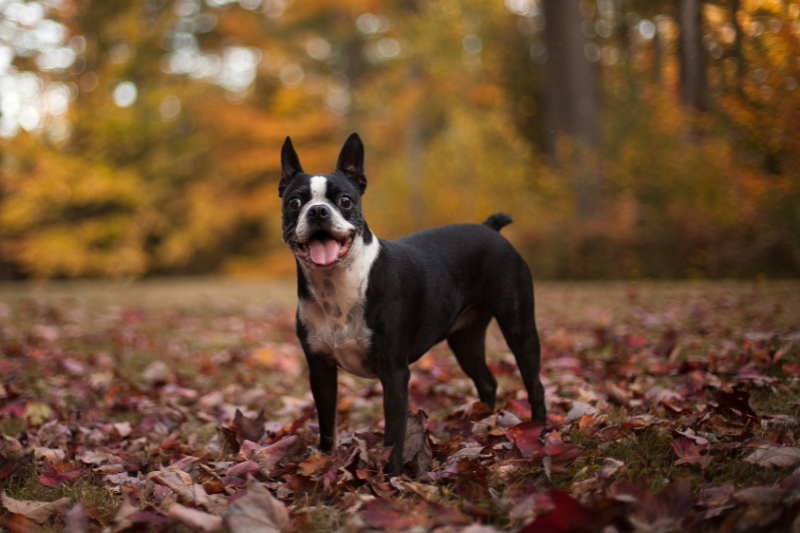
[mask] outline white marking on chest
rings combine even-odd
[[[367,378],[378,378],[368,360],[368,353],[371,346],[372,331],[367,327],[364,315],[365,300],[371,267],[379,253],[379,243],[375,236],[369,245],[364,245],[363,238],[360,234],[354,241],[347,258],[334,267],[322,269],[301,265],[311,293],[311,300],[299,302],[299,315],[308,333],[308,342],[311,350],[332,356],[340,367],[357,376]]]

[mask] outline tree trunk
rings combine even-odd
[[[733,48],[731,53],[736,63],[736,78],[735,80],[737,93],[743,94],[742,80],[745,73],[745,63],[742,48],[742,29],[739,23],[738,14],[741,4],[740,0],[733,0],[731,8],[731,20],[735,33]]]
[[[676,0],[677,19],[680,30],[679,43],[680,77],[680,86],[681,100],[684,105],[698,111],[705,111],[708,105],[706,73],[704,61],[704,52],[702,42],[702,0]]]
[[[583,19],[579,0],[544,0],[543,5],[546,22],[545,41],[547,52],[545,91],[545,140],[547,153],[556,164],[565,163],[559,160],[559,144],[565,136],[572,141],[572,151],[573,185],[579,213],[584,219],[594,213],[598,194],[598,172],[593,162],[593,154],[598,145],[597,111],[598,106],[596,65],[587,58],[586,48],[590,43],[581,30]]]

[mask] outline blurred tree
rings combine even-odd
[[[545,75],[545,134],[547,153],[554,162],[559,162],[565,149],[571,153],[572,180],[580,216],[585,218],[594,213],[597,209],[599,185],[599,168],[594,159],[598,145],[598,88],[596,66],[590,58],[600,53],[598,47],[588,41],[582,30],[584,20],[580,0],[544,0],[545,36],[547,55]],[[572,141],[567,148],[562,144],[565,140]]]
[[[592,277],[793,275],[800,267],[800,183],[800,89],[800,2],[717,0],[691,2],[697,31],[691,43],[703,61],[705,114],[698,120],[682,110],[682,19],[675,0],[504,0],[307,0],[232,0],[62,1],[16,0],[0,4],[0,134],[3,152],[0,179],[0,253],[15,276],[138,276],[156,273],[239,272],[291,272],[293,260],[280,241],[280,204],[276,192],[280,144],[291,135],[309,172],[329,172],[345,135],[358,129],[367,143],[368,218],[379,236],[392,237],[422,226],[479,219],[498,209],[517,215],[507,233],[523,249],[539,277]],[[705,135],[689,139],[683,132],[700,125]]]
[[[708,106],[707,102],[705,52],[703,45],[702,16],[702,0],[676,0],[676,9],[679,28],[680,87],[681,101],[688,107],[698,111],[705,111]]]

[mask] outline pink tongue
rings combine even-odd
[[[338,259],[339,253],[339,245],[337,241],[333,239],[327,239],[325,240],[313,240],[309,242],[309,247],[312,261],[316,264],[324,266],[332,264]]]

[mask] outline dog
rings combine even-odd
[[[540,379],[540,344],[535,322],[532,278],[526,262],[498,231],[512,221],[510,216],[500,213],[491,216],[482,224],[456,224],[420,231],[392,241],[377,238],[369,229],[362,211],[362,198],[368,185],[364,171],[364,145],[356,132],[346,140],[332,174],[306,174],[288,136],[281,150],[281,175],[278,190],[282,203],[283,240],[293,251],[297,265],[298,301],[296,331],[307,360],[311,389],[318,415],[321,452],[331,452],[335,445],[337,410],[338,367],[362,378],[378,378],[382,384],[385,422],[384,446],[394,446],[384,472],[400,476],[408,412],[410,366],[436,344],[446,339],[463,371],[473,380],[480,400],[494,409],[497,385],[485,359],[485,337],[488,324],[495,318],[517,362],[530,402],[532,420],[545,423],[544,391]]]

